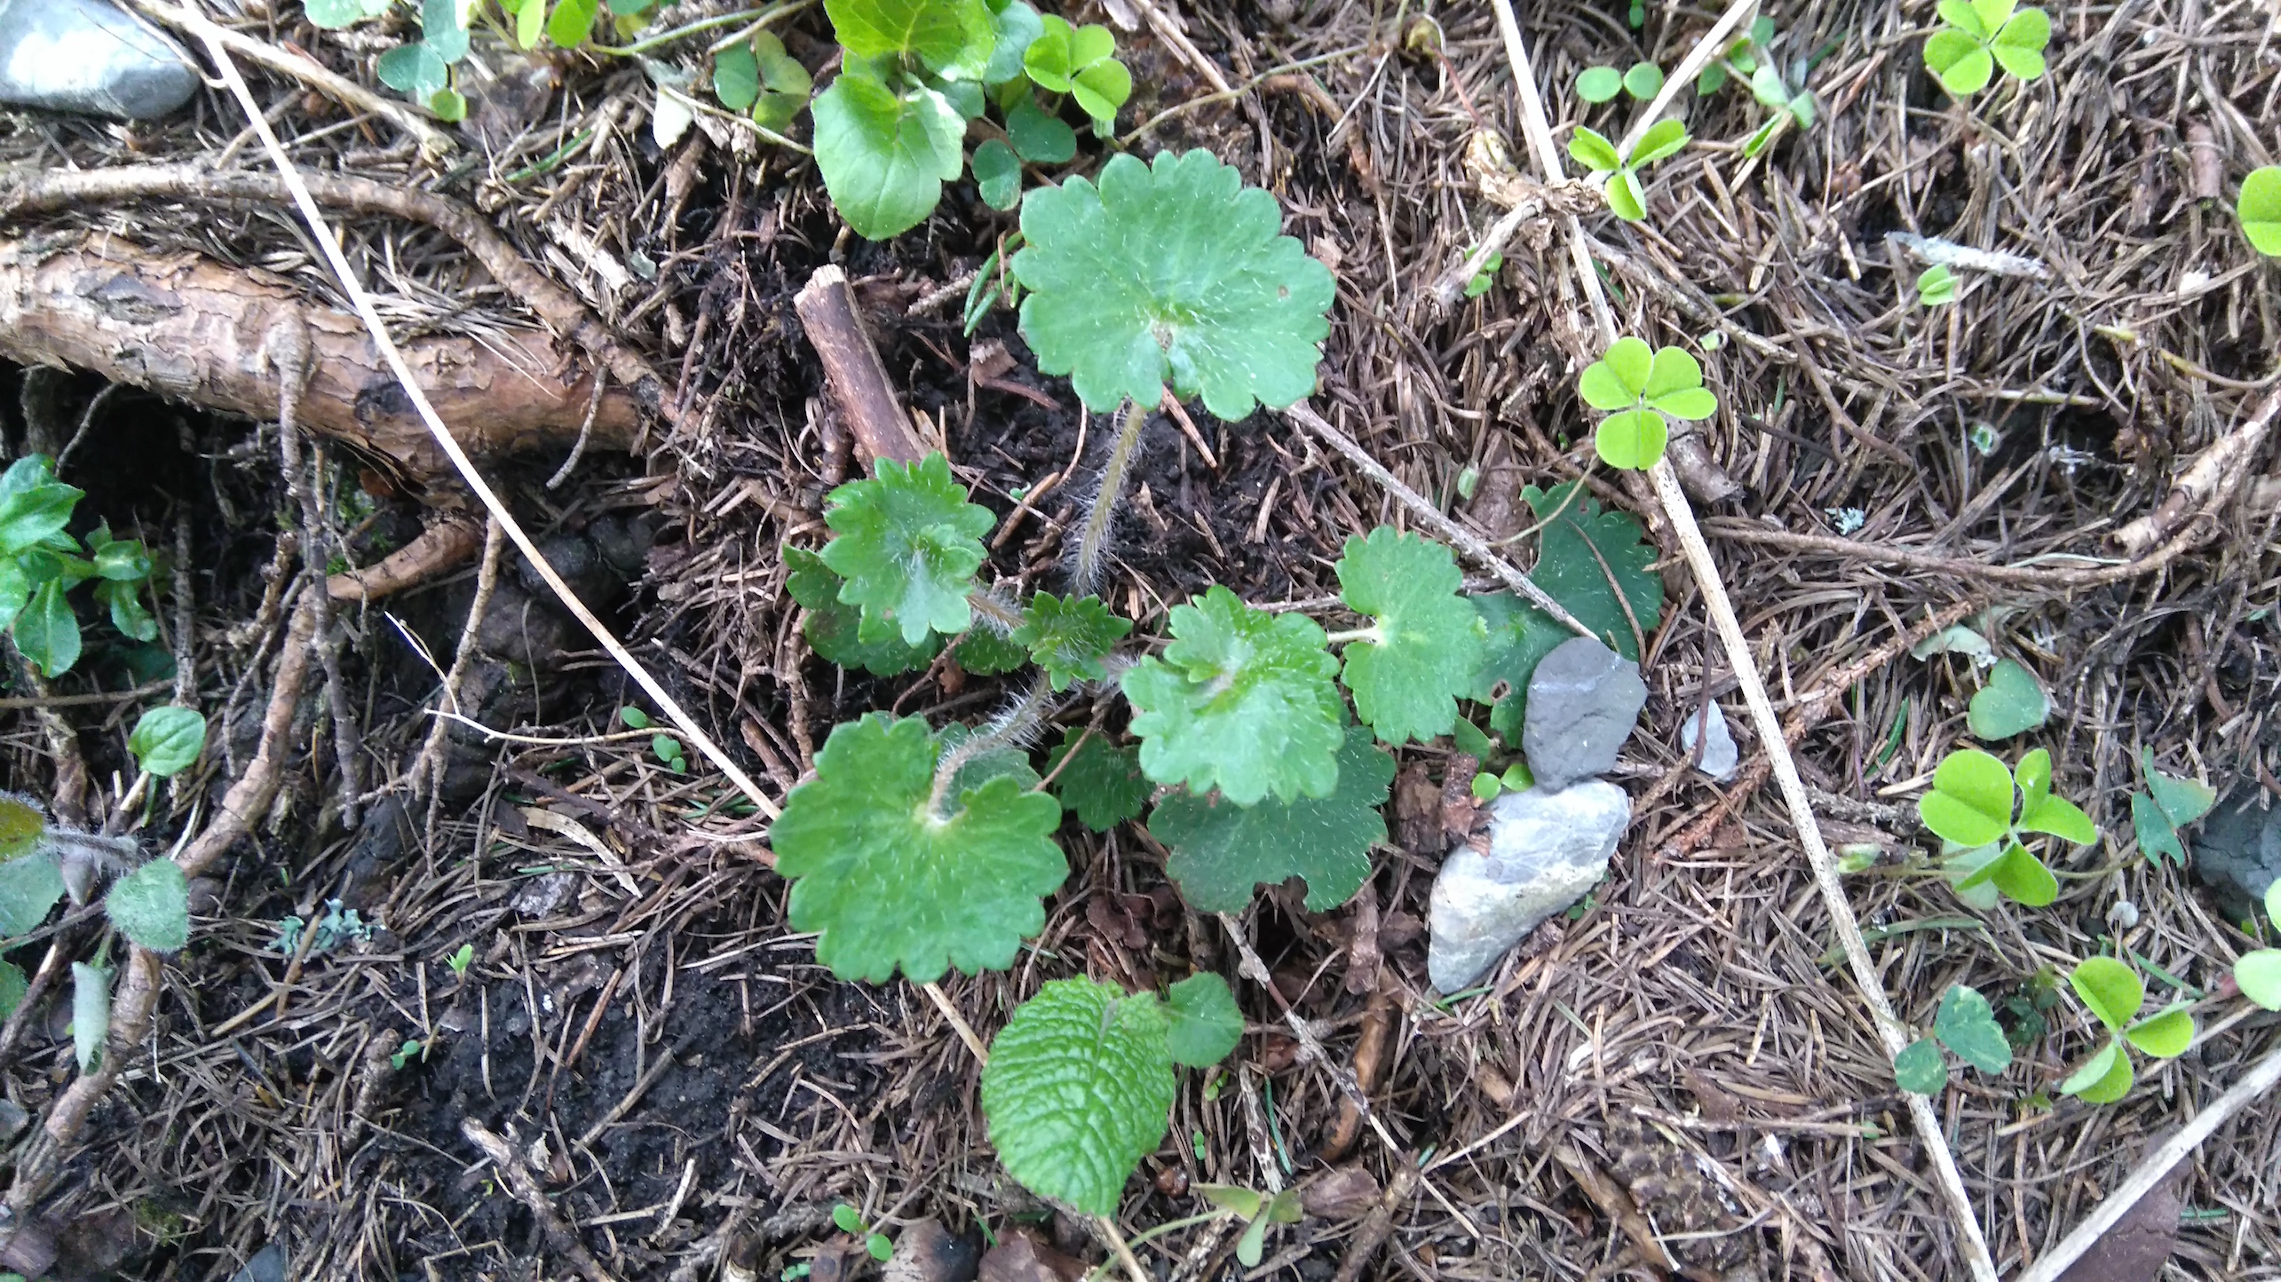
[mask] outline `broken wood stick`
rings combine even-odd
[[[190,254],[161,255],[107,235],[60,248],[31,239],[0,241],[0,356],[27,365],[69,366],[215,410],[267,421],[278,410],[278,372],[266,349],[269,334],[297,323],[309,336],[310,374],[297,409],[300,426],[398,463],[419,483],[452,478],[452,467],[407,402],[354,314],[311,304],[290,286]],[[585,418],[591,378],[565,382],[551,372],[557,361],[549,336],[533,331],[483,341],[435,335],[407,344],[407,356],[427,393],[459,426],[461,443],[472,453],[497,457],[528,449],[569,447]],[[640,413],[632,396],[613,392],[604,396],[595,417],[592,441],[620,451],[630,446]]]
[[[867,329],[863,325],[844,271],[834,264],[818,268],[795,298],[795,307],[810,342],[822,361],[832,400],[853,435],[867,466],[879,457],[914,464],[927,453],[910,424]]]

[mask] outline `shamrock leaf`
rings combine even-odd
[[[1100,734],[1091,735],[1072,727],[1049,755],[1045,773],[1053,778],[1052,785],[1065,808],[1073,811],[1087,828],[1103,833],[1140,814],[1153,788],[1140,768],[1137,750],[1108,743]],[[1074,751],[1076,755],[1063,767],[1062,760]]]
[[[1458,715],[1456,699],[1470,689],[1484,649],[1486,630],[1475,608],[1458,594],[1463,580],[1447,547],[1382,525],[1365,537],[1349,537],[1335,569],[1341,585],[1341,597],[1350,608],[1373,619],[1375,625],[1360,632],[1344,651],[1344,682],[1353,693],[1358,715],[1386,742],[1424,741],[1449,732]]]
[[[2077,1096],[2087,1103],[2100,1104],[2116,1102],[2127,1093],[2133,1081],[2132,1069],[2121,1040],[2117,1038],[2109,1041],[2096,1055],[2062,1083],[2060,1087],[2061,1094]]]
[[[1926,67],[1950,94],[1962,98],[1985,88],[1998,64],[2021,80],[2034,80],[2045,73],[2044,51],[2051,31],[2048,15],[2040,8],[2015,9],[2014,0],[1941,0],[1936,9],[1946,26],[1927,40],[1923,55]]]
[[[1701,366],[1685,350],[1669,346],[1653,351],[1641,339],[1626,337],[1614,341],[1600,360],[1587,367],[1578,380],[1578,393],[1591,407],[1614,412],[1600,426],[1595,445],[1603,460],[1617,467],[1644,471],[1662,457],[1668,436],[1667,417],[1696,422],[1717,412],[1717,398],[1702,386]]]
[[[897,90],[854,67],[848,67],[810,104],[816,160],[833,205],[854,231],[870,240],[886,240],[923,222],[940,199],[942,183],[959,177],[964,161],[961,145],[966,119],[941,92],[921,86]]]
[[[1288,802],[1270,799],[1245,808],[1221,796],[1176,793],[1165,798],[1149,817],[1148,832],[1172,850],[1165,867],[1190,905],[1203,912],[1241,912],[1257,883],[1278,884],[1292,875],[1305,878],[1309,911],[1325,912],[1347,901],[1369,876],[1371,846],[1386,839],[1386,828],[1377,808],[1385,802],[1395,770],[1392,757],[1374,746],[1368,730],[1350,727],[1337,759],[1337,788],[1326,798],[1302,797]]]
[[[797,603],[809,611],[801,629],[812,649],[827,661],[847,669],[861,668],[880,676],[891,676],[925,666],[941,647],[941,638],[931,632],[917,647],[905,643],[896,624],[868,617],[857,607],[843,603],[839,597],[845,581],[812,551],[787,546],[781,553],[788,568],[787,589]]]
[[[2142,748],[2141,767],[2148,789],[2131,794],[2132,822],[2139,849],[2150,862],[2159,863],[2166,856],[2181,867],[2187,852],[2180,830],[2203,817],[2216,803],[2216,790],[2193,779],[2171,776],[2156,770],[2152,748]]]
[[[2236,964],[2233,973],[2237,986],[2245,998],[2268,1010],[2281,1010],[2281,949],[2260,949],[2245,953]]]
[[[1087,1214],[1114,1215],[1124,1185],[1142,1157],[1155,1149],[1164,1136],[1175,1089],[1166,1013],[1154,994],[1128,995],[1083,977],[1049,982],[1019,1008],[993,1040],[980,1087],[989,1137],[1006,1169],[1032,1193],[1066,1202]]]
[[[840,45],[858,58],[916,58],[926,69],[947,80],[980,80],[991,59],[998,37],[988,6],[981,0],[826,0],[825,6]]]
[[[2191,1043],[2195,1032],[2195,1026],[2187,1003],[2179,1002],[2154,1015],[2125,1029],[2124,1036],[2129,1043],[2146,1054],[2158,1058],[2173,1058],[2183,1053]]]
[[[1076,681],[1100,681],[1107,675],[1102,660],[1118,642],[1131,631],[1132,622],[1116,615],[1096,596],[1063,599],[1042,590],[1032,599],[1022,625],[1011,634],[1014,641],[1027,648],[1030,658],[1047,673],[1053,689],[1060,692]]]
[[[991,208],[1003,211],[1014,209],[1020,198],[1021,163],[1015,152],[1006,142],[991,138],[975,149],[970,166],[980,195]]]
[[[1038,107],[1032,95],[1025,90],[1020,95],[1015,105],[1006,112],[1005,125],[1012,148],[1023,161],[1043,164],[1061,164],[1072,160],[1076,153],[1076,135],[1069,125]]]
[[[916,982],[935,981],[953,964],[968,973],[1011,966],[1021,940],[1044,928],[1042,898],[1060,886],[1067,874],[1067,860],[1051,838],[1061,811],[1056,800],[1003,774],[957,796],[952,814],[934,812],[933,781],[942,745],[921,719],[874,714],[835,727],[816,761],[816,776],[793,790],[771,832],[779,873],[793,880],[789,914],[794,930],[819,932],[817,958],[842,979],[888,980],[899,969]]]
[[[2009,738],[2044,724],[2050,712],[2049,697],[2031,671],[2014,660],[2006,659],[1997,663],[1984,687],[1973,697],[1968,706],[1968,725],[1975,737],[1988,741]]]
[[[1126,398],[1149,408],[1160,402],[1166,381],[1183,400],[1200,395],[1210,412],[1230,422],[1246,418],[1258,402],[1282,408],[1312,393],[1334,287],[1330,272],[1291,237],[1280,235],[1277,203],[1266,191],[1244,187],[1236,170],[1204,151],[1159,154],[1151,166],[1126,153],[1109,159],[1096,185],[1080,177],[1032,192],[1024,199],[1020,225],[1027,245],[1011,259],[1015,276],[1030,293],[1022,302],[1020,328],[1046,374],[1068,374],[1079,397],[1097,413],[1113,412]]]
[[[2121,1032],[2134,1020],[2144,1001],[2144,985],[2128,966],[2112,958],[2097,955],[2080,963],[2069,974],[2070,985],[2088,1008],[2110,1031]]]
[[[158,858],[117,880],[104,901],[107,916],[132,943],[166,954],[182,949],[188,942],[190,926],[187,899],[187,880],[181,868],[170,859]]]
[[[1298,613],[1271,615],[1246,605],[1225,587],[1215,585],[1202,597],[1170,611],[1169,629],[1175,638],[1159,658],[1144,658],[1124,675],[1121,687],[1135,710],[1130,729],[1142,739],[1140,761],[1149,778],[1165,784],[1184,783],[1198,794],[1217,788],[1238,805],[1253,805],[1270,792],[1287,801],[1301,794],[1327,798],[1336,786],[1344,706],[1332,679],[1337,670],[1321,628]]]
[[[1945,994],[1935,1015],[1934,1034],[1948,1049],[1986,1074],[2001,1074],[2011,1065],[2012,1051],[2001,1026],[1995,1021],[1990,1003],[1974,989],[1963,985],[1952,985]]]
[[[847,580],[840,593],[842,602],[862,606],[865,617],[895,622],[906,645],[918,646],[930,629],[950,635],[967,630],[972,618],[967,598],[986,553],[980,539],[996,520],[987,510],[969,502],[939,452],[908,466],[883,457],[876,463],[877,479],[845,483],[829,494],[826,521],[837,535],[821,554],[826,565]]]
[[[1975,848],[1993,844],[2009,832],[2013,813],[2013,779],[2007,767],[1992,755],[1972,748],[1951,753],[1936,769],[1933,790],[1920,797],[1918,804],[1920,820],[1934,833],[1959,846]]]
[[[2281,166],[2264,166],[2249,173],[2242,182],[2236,203],[2236,216],[2246,238],[2258,253],[2268,256],[2281,256]]]
[[[1167,993],[1169,1051],[1174,1062],[1189,1067],[1206,1067],[1218,1063],[1235,1049],[1243,1033],[1244,1019],[1224,978],[1205,971],[1172,984]]]
[[[1008,0],[992,13],[995,41],[981,81],[988,86],[1000,86],[1022,76],[1027,48],[1043,31],[1042,19],[1037,10],[1023,0]]]

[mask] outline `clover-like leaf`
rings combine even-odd
[[[2235,206],[2237,220],[2246,238],[2258,253],[2268,256],[2281,256],[2281,166],[2264,166],[2250,172],[2242,182]]]
[[[951,635],[966,630],[972,619],[967,598],[986,552],[979,538],[995,523],[990,511],[970,503],[939,451],[910,466],[886,458],[878,459],[876,479],[844,483],[828,496],[827,524],[838,534],[821,554],[825,564],[845,579],[840,600],[862,607],[866,617],[895,622],[906,644],[917,646],[931,630]]]
[[[1475,608],[1458,594],[1464,579],[1447,548],[1435,542],[1381,525],[1365,537],[1349,537],[1335,569],[1347,607],[1374,620],[1344,651],[1344,682],[1353,694],[1358,715],[1387,743],[1398,744],[1448,733],[1458,716],[1457,698],[1470,689],[1483,652],[1487,632]]]
[[[2058,891],[2056,878],[2042,862],[2022,845],[2015,842],[2009,845],[2001,858],[1991,866],[1991,881],[2005,896],[2027,907],[2044,907],[2056,901]]]
[[[1068,124],[1038,107],[1032,95],[1025,90],[1014,106],[1006,112],[1006,130],[1013,149],[1022,160],[1042,164],[1061,164],[1072,160],[1076,153],[1076,134]]]
[[[1031,192],[1024,199],[1020,223],[1026,244],[1012,259],[1013,272],[1029,293],[1021,305],[1020,328],[1046,374],[1068,375],[1077,394],[1096,413],[1112,412],[1127,398],[1147,408],[1158,404],[1167,381],[1182,400],[1199,396],[1214,415],[1232,422],[1247,417],[1258,402],[1282,409],[1312,393],[1335,286],[1330,271],[1282,233],[1277,202],[1266,190],[1245,187],[1237,170],[1200,151],[1158,154],[1152,165],[1121,153],[1104,165],[1097,185],[1080,177]]]
[[[1217,788],[1238,805],[1252,805],[1271,793],[1281,799],[1330,796],[1337,782],[1344,705],[1332,680],[1337,670],[1321,628],[1298,613],[1271,615],[1246,605],[1225,587],[1215,585],[1202,597],[1170,610],[1169,628],[1175,639],[1158,658],[1143,659],[1124,675],[1121,687],[1135,710],[1130,729],[1142,740],[1140,760],[1149,778],[1164,784],[1184,783],[1198,794]]]
[[[1592,66],[1579,73],[1574,82],[1574,90],[1580,98],[1587,102],[1597,104],[1611,101],[1624,87],[1625,75],[1612,66]]]
[[[1972,987],[1954,984],[1944,995],[1936,1014],[1934,1033],[1940,1042],[1966,1062],[1987,1074],[1999,1074],[2008,1069],[2012,1060],[2012,1050],[2001,1026],[1995,1021],[1990,1003]]]
[[[1386,829],[1378,808],[1385,802],[1395,769],[1391,756],[1375,747],[1368,730],[1351,726],[1337,757],[1337,789],[1327,798],[1302,797],[1289,802],[1268,799],[1246,808],[1222,796],[1176,793],[1162,800],[1148,820],[1149,833],[1172,850],[1165,867],[1190,905],[1203,912],[1241,912],[1257,884],[1275,885],[1294,875],[1305,879],[1308,910],[1325,912],[1349,900],[1370,874],[1370,846],[1385,839]]]
[[[2119,1033],[2132,1023],[2144,1002],[2144,985],[2128,966],[2110,957],[2094,956],[2080,963],[2069,974],[2070,985],[2096,1017],[2111,1030]]]
[[[2174,1058],[2184,1052],[2192,1042],[2196,1029],[2187,1003],[2179,1002],[2154,1015],[2133,1024],[2124,1031],[2124,1038],[2141,1051],[2156,1058]]]
[[[1575,130],[1568,146],[1570,156],[1588,169],[1597,172],[1613,172],[1622,168],[1622,162],[1613,143],[1598,132],[1579,126]]]
[[[2169,775],[2155,768],[2152,747],[2142,747],[2141,762],[2150,799],[2173,827],[2183,827],[2204,817],[2215,805],[2218,796],[2215,789],[2194,779]]]
[[[1162,1141],[1175,1092],[1166,1013],[1154,994],[1125,995],[1117,989],[1082,977],[1049,982],[1019,1008],[993,1040],[981,1084],[981,1100],[990,1138],[1007,1170],[1032,1193],[1066,1202],[1085,1214],[1114,1215],[1123,1187],[1141,1159]]]
[[[989,207],[1002,211],[1013,209],[1020,201],[1021,163],[1014,150],[1004,141],[989,139],[976,148],[970,165],[980,194]]]
[[[1594,438],[1595,450],[1603,461],[1615,468],[1643,471],[1653,467],[1662,457],[1668,442],[1669,428],[1663,416],[1653,410],[1642,409],[1619,412],[1603,419],[1596,430]]]
[[[1665,77],[1659,66],[1649,62],[1635,63],[1623,76],[1622,83],[1625,92],[1635,100],[1646,101],[1653,98],[1663,85]]]
[[[1986,87],[1994,72],[1994,58],[1982,41],[1963,31],[1951,29],[1938,32],[1927,39],[1923,54],[1926,67],[1950,94],[1957,97],[1966,97]]]
[[[1199,1068],[1215,1065],[1236,1049],[1244,1029],[1243,1016],[1226,981],[1220,975],[1204,971],[1172,984],[1167,991],[1168,1047],[1174,1064]]]
[[[2048,43],[2051,27],[2048,15],[2040,7],[2021,10],[2004,23],[1990,42],[1990,53],[2005,70],[2021,80],[2033,80],[2042,76],[2047,68],[2043,52]]]
[[[1601,359],[1586,367],[1579,379],[1579,394],[1594,408],[1613,411],[1632,408],[1641,400],[1653,368],[1654,353],[1644,341],[1625,335],[1611,344]]]
[[[12,938],[23,935],[38,927],[66,890],[57,861],[47,853],[35,853],[0,862],[0,938]]]
[[[2078,845],[2090,844],[2098,839],[2098,829],[2086,814],[2072,802],[2058,796],[2045,796],[2031,809],[2023,805],[2018,822],[2020,832],[2046,833]]]
[[[1933,790],[1918,799],[1919,816],[1925,826],[1944,839],[1965,847],[1981,847],[1995,842],[2009,830],[2013,813],[2013,781],[2010,771],[1995,756],[1976,749],[1954,751],[1936,767]]]
[[[733,112],[742,112],[750,109],[757,100],[761,89],[761,73],[758,60],[749,44],[740,43],[722,50],[715,55],[712,76],[713,93],[723,107]]]
[[[105,899],[105,911],[110,920],[131,942],[157,952],[170,953],[182,949],[189,939],[188,882],[181,868],[170,859],[160,858],[151,860],[115,882]]]
[[[984,0],[826,0],[825,6],[840,45],[859,58],[915,57],[927,69],[946,79],[979,79],[989,64],[998,36]]]
[[[2061,1094],[2077,1096],[2087,1103],[2099,1104],[2112,1103],[2127,1094],[2134,1078],[2127,1053],[2119,1039],[2112,1039],[2095,1055],[2060,1085]]]
[[[1627,169],[1638,170],[1676,153],[1684,148],[1690,140],[1684,123],[1676,119],[1667,118],[1657,122],[1644,133],[1628,158]]]
[[[1951,268],[1944,264],[1934,264],[1920,273],[1915,282],[1920,305],[1930,307],[1943,305],[1953,302],[1957,294],[1958,283]]]
[[[816,776],[793,790],[771,832],[778,872],[793,881],[789,915],[794,930],[819,932],[817,958],[842,979],[887,980],[899,969],[915,982],[935,981],[952,964],[969,973],[1011,966],[1021,940],[1043,930],[1043,897],[1060,887],[1068,872],[1066,857],[1051,839],[1061,811],[1055,799],[1002,774],[955,798],[954,814],[935,814],[931,799],[941,745],[922,720],[874,714],[835,727],[816,759]]]
[[[787,591],[808,613],[801,630],[810,645],[820,657],[843,668],[861,668],[881,676],[891,676],[925,666],[941,648],[942,638],[931,632],[917,647],[904,642],[899,627],[883,619],[866,618],[862,610],[839,599],[845,581],[814,552],[786,546],[781,553],[788,569]]]
[[[128,740],[128,748],[142,768],[159,777],[170,777],[194,764],[203,750],[208,732],[205,717],[194,709],[176,706],[152,708],[142,714]]]
[[[1137,750],[1109,743],[1102,735],[1070,727],[1048,758],[1045,772],[1064,807],[1075,813],[1083,825],[1095,832],[1105,832],[1141,813],[1153,789],[1140,766]],[[1076,755],[1064,766],[1062,760],[1074,751]]]
[[[1944,1088],[1948,1080],[1948,1070],[1935,1039],[1928,1037],[1912,1043],[1894,1057],[1895,1082],[1900,1089],[1919,1095],[1934,1095]]]
[[[1061,598],[1042,590],[1031,600],[1023,624],[1012,633],[1012,639],[1027,649],[1033,662],[1047,673],[1053,689],[1060,692],[1076,681],[1100,681],[1107,675],[1102,661],[1131,630],[1132,622],[1115,614],[1096,596]]]
[[[2005,659],[1998,662],[1982,689],[1974,695],[1968,706],[1967,724],[1975,737],[1989,741],[2009,738],[2044,724],[2050,713],[2049,697],[2032,672],[2015,660]]]
[[[2134,792],[2131,796],[2131,809],[2135,839],[2141,854],[2151,863],[2159,864],[2166,856],[2175,866],[2184,867],[2187,851],[2180,835],[2147,792]]]
[[[2247,953],[2236,963],[2233,973],[2237,986],[2245,998],[2268,1010],[2281,1010],[2281,949],[2259,949]]]
[[[834,207],[856,233],[874,241],[893,237],[921,223],[939,202],[943,183],[958,178],[964,163],[961,141],[967,122],[942,93],[922,87],[898,92],[873,77],[848,68],[810,104],[816,160]]]

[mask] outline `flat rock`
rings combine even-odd
[[[1591,637],[1576,637],[1557,646],[1540,661],[1528,685],[1522,744],[1536,781],[1547,790],[1559,790],[1577,781],[1600,775],[1612,768],[1645,703],[1647,692],[1636,665]]]
[[[2252,788],[2222,800],[2203,823],[2199,833],[2185,835],[2191,872],[2214,891],[2227,914],[2237,917],[2250,911],[2277,877],[2281,877],[2281,805],[2266,810],[2259,805],[2259,790]]]
[[[1719,783],[1733,779],[1739,765],[1739,752],[1724,714],[1716,702],[1707,706],[1702,720],[1707,733],[1702,735],[1704,746],[1696,768]],[[1681,724],[1681,742],[1683,750],[1691,756],[1695,753],[1699,718],[1691,713]]]
[[[176,46],[146,23],[106,0],[0,0],[0,102],[46,109],[134,119],[168,115],[182,107],[199,86],[199,78]]]
[[[1560,790],[1548,790],[1542,785],[1500,796],[1489,808],[1489,847],[1486,854],[1465,843],[1452,849],[1431,889],[1428,968],[1433,987],[1445,994],[1464,989],[1492,967],[1503,954],[1544,920],[1574,904],[1600,880],[1632,814],[1628,795],[1610,782],[1592,780]]]

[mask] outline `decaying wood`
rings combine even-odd
[[[2170,492],[2153,511],[2122,526],[2113,536],[2114,542],[2133,558],[2142,557],[2200,514],[2212,513],[2239,487],[2281,408],[2281,391],[2268,396],[2256,411],[2201,452],[2178,478]]]
[[[300,426],[396,462],[416,481],[446,479],[453,469],[407,402],[353,314],[310,304],[284,283],[189,254],[159,255],[113,238],[87,238],[60,247],[27,240],[0,241],[0,355],[22,364],[71,366],[208,408],[267,421],[277,412],[278,372],[265,347],[269,334],[297,325],[308,335],[311,371],[298,407]],[[557,361],[548,335],[532,332],[481,343],[469,338],[429,337],[405,345],[424,388],[457,429],[468,451],[490,456],[571,444],[585,416],[590,380],[564,381],[551,372]],[[595,418],[593,440],[622,451],[632,442],[639,411],[631,396],[608,394]]]
[[[336,601],[361,603],[377,599],[430,580],[473,559],[484,543],[482,530],[472,522],[450,515],[439,514],[416,538],[374,564],[326,577],[326,595]]]
[[[867,464],[880,457],[907,463],[919,461],[927,453],[912,428],[870,336],[860,319],[845,273],[835,264],[819,268],[795,298],[795,307],[810,342],[822,361],[834,406],[839,409]]]

